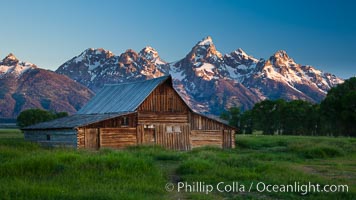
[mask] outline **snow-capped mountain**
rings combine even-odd
[[[15,118],[23,110],[31,108],[40,108],[59,112],[62,111],[73,113],[77,111],[82,106],[94,95],[89,89],[67,77],[50,71],[38,68],[37,66],[28,62],[21,62],[12,54],[10,54],[0,61],[0,118]]]
[[[140,54],[130,49],[119,56],[114,55],[109,51],[102,49],[93,49],[91,48],[86,50],[79,55],[73,58],[62,65],[56,70],[57,73],[66,75],[76,81],[88,87],[96,92],[105,84],[127,82],[158,77],[164,75],[159,66],[153,63],[155,62],[164,65],[162,61],[152,48],[152,51],[147,51],[142,50]],[[146,57],[152,60],[150,62]]]
[[[245,109],[251,108],[254,104],[262,99],[251,90],[243,85],[235,79],[231,78],[229,70],[233,71],[232,67],[226,66],[223,55],[217,50],[211,38],[212,37],[205,37],[202,41],[198,42],[186,56],[186,57],[177,62],[171,64],[171,68],[170,72],[175,80],[176,85],[182,84],[188,95],[198,103],[191,104],[194,109],[205,112],[216,114],[227,107],[235,106],[239,106]]]
[[[18,77],[28,70],[37,68],[37,66],[31,63],[27,62],[21,62],[11,53],[5,57],[1,62],[0,60],[0,77],[2,77],[10,75]]]
[[[217,114],[223,109],[233,106],[239,106],[245,109],[251,108],[255,103],[267,98],[273,99],[282,98],[289,100],[296,99],[302,99],[314,102],[319,102],[325,97],[328,90],[338,84],[344,81],[333,75],[318,70],[311,66],[298,64],[283,51],[278,51],[268,59],[257,59],[239,48],[229,54],[223,55],[217,50],[211,37],[206,37],[197,43],[183,59],[169,63],[162,59],[154,48],[147,46],[138,53],[132,50],[128,50],[119,56],[115,56],[109,51],[102,49],[88,49],[60,66],[56,72],[67,76],[87,86],[96,92],[106,83],[117,83],[147,79],[169,74],[173,76],[176,88],[187,102],[196,110],[208,113]]]
[[[293,59],[289,57],[285,51],[282,50],[278,51],[266,61],[262,60],[258,63],[253,73],[242,81],[243,84],[249,87],[255,87],[268,98],[276,99],[277,98],[283,98],[289,100],[298,99],[309,100],[307,101],[317,102],[321,101],[325,96],[328,90],[338,84],[343,83],[342,79],[338,78],[334,75],[328,74],[316,69],[311,66],[304,66],[296,63]]]
[[[139,52],[139,55],[143,57],[152,63],[158,65],[164,65],[168,64],[168,63],[161,59],[158,53],[153,47],[147,46]]]

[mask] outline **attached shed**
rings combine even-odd
[[[37,142],[50,146],[70,146],[76,148],[84,148],[97,149],[105,147],[110,148],[123,148],[128,146],[146,144],[156,144],[167,148],[179,150],[189,150],[193,148],[207,145],[225,148],[234,148],[235,144],[235,129],[224,122],[195,112],[186,104],[173,87],[171,75],[144,81],[130,83],[107,85],[80,110],[74,115],[30,126],[23,129],[26,140]]]

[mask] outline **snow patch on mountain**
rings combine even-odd
[[[31,69],[34,69],[38,67],[32,63],[19,61],[14,54],[10,53],[10,54],[0,61],[0,77],[1,77],[7,74],[11,74],[16,76],[17,77],[21,77],[22,74]]]
[[[205,63],[200,66],[201,67],[195,68],[196,75],[199,77],[201,77],[205,80],[210,80],[214,78],[214,74],[213,70],[215,67],[215,66],[209,63]]]

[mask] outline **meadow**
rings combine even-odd
[[[78,150],[59,148],[54,149],[44,148],[36,144],[24,141],[22,132],[15,129],[0,129],[0,199],[100,199],[267,199],[356,199],[356,138],[348,138],[342,137],[336,138],[326,137],[290,136],[238,135],[236,139],[236,149],[221,149],[213,147],[198,148],[187,152],[180,152],[167,150],[157,146],[147,146],[133,147],[122,150],[102,149],[98,151]],[[278,185],[292,184],[297,181],[298,184],[317,183],[321,185],[348,185],[348,192],[313,192],[303,195],[299,192],[261,192],[256,189],[255,185],[260,182],[267,184]],[[255,184],[251,191],[229,192],[220,192],[215,190],[210,193],[177,191],[177,182],[191,183],[202,182],[207,185],[216,185],[220,182],[230,183],[237,182],[241,185],[250,186],[251,182]],[[166,183],[172,183],[175,187],[173,191],[166,191]]]

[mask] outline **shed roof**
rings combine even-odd
[[[114,84],[106,85],[99,91],[97,95],[93,97],[90,101],[77,112],[77,114],[114,113],[120,112],[135,111],[139,106],[151,93],[154,89],[162,83],[169,79],[171,80],[171,76],[164,76],[157,78],[143,81],[127,83],[119,84]]]
[[[133,113],[131,112],[119,112],[121,113],[101,114],[77,114],[70,116],[56,119],[51,121],[45,122],[40,123],[23,128],[23,130],[27,130],[46,129],[70,129],[74,128],[91,124],[97,122],[112,118],[121,116]]]

